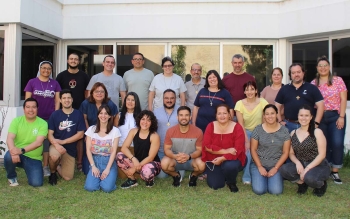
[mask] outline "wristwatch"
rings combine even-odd
[[[189,159],[187,160],[191,160],[192,159],[190,154],[187,155],[189,155]]]
[[[27,153],[26,152],[24,148],[21,148],[22,155],[23,154]]]

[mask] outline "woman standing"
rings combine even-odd
[[[202,147],[202,161],[206,163],[207,183],[210,188],[217,189],[224,187],[227,184],[231,192],[238,192],[238,188],[236,184],[237,173],[242,170],[246,162],[246,159],[244,143],[244,131],[241,125],[232,121],[232,117],[230,113],[230,107],[225,104],[219,104],[216,108],[216,121],[209,123],[209,124],[205,132]]]
[[[282,177],[292,182],[296,182],[298,185],[298,194],[302,194],[306,193],[308,186],[312,187],[314,195],[321,197],[325,194],[327,187],[327,180],[330,174],[330,170],[329,165],[326,159],[326,139],[323,133],[320,129],[315,129],[315,125],[311,107],[307,105],[305,105],[300,108],[298,115],[298,121],[301,127],[291,132],[291,146],[289,154],[289,157],[292,162],[284,164],[280,169]]]
[[[44,61],[39,64],[38,76],[28,81],[28,82],[24,90],[25,92],[25,99],[32,97],[37,100],[39,106],[38,109],[38,116],[43,119],[47,121],[52,113],[56,110],[58,110],[60,106],[60,102],[59,93],[61,91],[61,87],[57,81],[52,79],[52,72],[53,66],[51,62],[47,61]],[[50,170],[48,166],[49,152],[49,148],[50,142],[46,139],[44,140],[43,159],[43,168],[44,176],[50,176]]]
[[[118,142],[120,135],[119,129],[113,126],[113,122],[114,118],[109,107],[107,105],[103,105],[99,107],[98,112],[97,121],[96,125],[90,126],[85,133],[86,137],[86,152],[90,165],[90,169],[86,179],[85,185],[84,187],[86,190],[91,192],[100,190],[100,188],[105,192],[111,192],[116,189],[117,169],[115,159]]]
[[[173,72],[174,64],[173,60],[169,57],[162,58],[162,66],[164,73],[156,75],[153,80],[150,86],[149,91],[149,97],[148,102],[149,110],[152,111],[157,108],[163,106],[163,92],[167,89],[171,89],[175,91],[176,95],[176,105],[185,106],[185,95],[186,87],[181,77],[174,73]]]
[[[250,165],[251,161],[250,146],[250,138],[251,134],[255,127],[263,122],[263,118],[262,116],[264,107],[269,103],[264,99],[258,97],[258,92],[256,84],[254,81],[248,81],[243,87],[246,98],[237,102],[235,108],[238,123],[245,129],[245,143],[247,158],[247,163],[242,179],[244,184],[251,184]]]
[[[152,111],[144,110],[137,116],[136,121],[137,128],[131,129],[127,137],[124,142],[120,153],[117,154],[117,164],[121,169],[128,177],[127,181],[124,182],[121,186],[121,188],[128,188],[133,187],[138,185],[135,175],[136,173],[140,173],[141,178],[145,181],[147,187],[152,187],[154,184],[154,178],[159,174],[161,169],[160,160],[157,154],[160,146],[160,140],[159,136],[156,132],[158,127],[157,120]],[[131,144],[135,145],[134,146],[134,155],[129,149]]]
[[[346,113],[345,115],[347,104],[347,89],[344,82],[341,77],[333,76],[330,70],[330,63],[326,56],[322,56],[317,61],[317,73],[316,78],[311,83],[318,87],[324,99],[325,110],[321,121],[319,127],[323,132],[327,140],[327,150],[326,159],[330,162],[332,169],[330,176],[336,184],[343,184],[338,174],[339,168],[343,166],[344,143],[346,124]]]
[[[194,124],[204,132],[208,124],[216,120],[216,107],[221,104],[227,104],[229,107],[229,112],[232,119],[233,117],[233,112],[234,104],[231,96],[229,92],[225,88],[219,75],[217,71],[211,69],[206,76],[206,81],[204,87],[199,92],[195,100],[192,115],[192,124]]]
[[[251,155],[253,159],[250,168],[252,179],[252,189],[255,194],[261,195],[267,192],[271,194],[282,194],[283,190],[283,179],[278,169],[281,167],[288,157],[290,146],[290,136],[287,128],[286,128],[277,122],[277,107],[272,104],[267,104],[263,110],[263,115],[265,122],[262,124],[257,126],[252,133],[251,138]]]

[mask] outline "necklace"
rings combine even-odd
[[[271,143],[274,143],[274,138],[273,140],[274,136],[274,133],[270,133],[271,135]]]
[[[209,94],[210,107],[211,105],[212,107],[214,97],[215,97],[217,92],[216,91],[214,95],[211,99],[210,96],[211,98],[210,93],[209,89],[208,88]]]
[[[39,78],[39,82],[40,81],[43,92],[43,95],[45,99],[46,97],[46,91],[50,82],[50,80],[48,80],[47,85],[45,91],[41,80]]]
[[[72,108],[70,113],[65,115],[69,116],[68,117],[68,119],[71,113],[72,113],[74,109]]]
[[[199,90],[200,82],[198,84],[194,84],[193,82],[193,85],[195,89],[195,93],[198,94]]]
[[[165,79],[167,77],[164,76],[163,80],[164,78],[164,84],[168,90],[169,89],[170,89],[172,84],[173,76],[171,76],[170,85],[171,86],[167,86]],[[164,75],[164,74],[163,73],[163,75]]]
[[[165,124],[169,127],[170,126],[170,122],[169,122],[172,115],[174,111],[174,108],[172,111],[169,117],[168,114],[165,109],[164,107],[164,109],[165,113],[167,117],[167,124]]]

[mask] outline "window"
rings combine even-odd
[[[346,85],[348,91],[350,88],[350,61],[349,63],[350,57],[350,38],[341,38],[339,39],[333,39],[332,42],[332,60],[333,66],[332,73],[341,77],[344,81]],[[348,100],[350,100],[350,96],[348,93]]]
[[[0,100],[3,100],[4,97],[3,96],[4,90],[3,92],[4,78],[4,50],[5,36],[5,32],[4,30],[0,30]]]

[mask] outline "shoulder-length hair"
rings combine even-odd
[[[108,96],[108,92],[104,84],[100,82],[96,82],[92,87],[90,91],[90,95],[87,100],[91,103],[96,103],[96,102],[93,96],[94,91],[99,87],[102,87],[105,93],[105,96],[103,100],[102,99],[102,104],[107,104],[110,98]]]
[[[110,109],[108,105],[104,104],[103,104],[99,107],[97,115],[97,122],[96,126],[95,133],[98,133],[99,132],[101,127],[100,120],[98,116],[101,112],[104,108],[105,109],[108,115],[111,116],[108,120],[106,134],[109,134],[112,129],[113,129],[113,125],[114,117],[112,114]]]
[[[141,111],[140,101],[138,95],[134,92],[128,92],[124,99],[124,103],[121,109],[119,123],[118,121],[118,126],[121,126],[125,124],[125,116],[127,112],[126,101],[126,100],[129,96],[133,96],[134,97],[135,105],[133,113],[134,120]]]
[[[217,77],[218,83],[218,89],[220,89],[220,90],[225,88],[225,87],[220,76],[216,70],[209,70],[206,76],[206,80],[205,78],[206,81],[204,86],[205,88],[209,88],[210,86],[208,81],[208,77],[213,74]]]
[[[149,132],[152,134],[156,132],[158,128],[158,123],[156,118],[153,112],[148,110],[143,110],[136,118],[136,125],[139,130],[141,128],[140,123],[141,119],[145,116],[150,119],[151,123],[151,125],[149,129]]]
[[[313,138],[315,138],[314,132],[315,128],[315,123],[314,119],[313,110],[309,105],[305,104],[299,108],[299,112],[302,109],[307,110],[309,111],[312,117],[312,119],[311,119],[308,127],[308,131],[309,135]]]
[[[330,63],[327,57],[326,56],[322,56],[318,58],[317,61],[317,65],[318,65],[320,61],[324,61],[328,63],[329,66],[330,64]],[[329,72],[327,84],[329,86],[331,86],[332,85],[333,75],[330,70]],[[320,76],[318,72],[317,72],[315,80],[315,85],[318,86],[319,86],[320,80]]]

